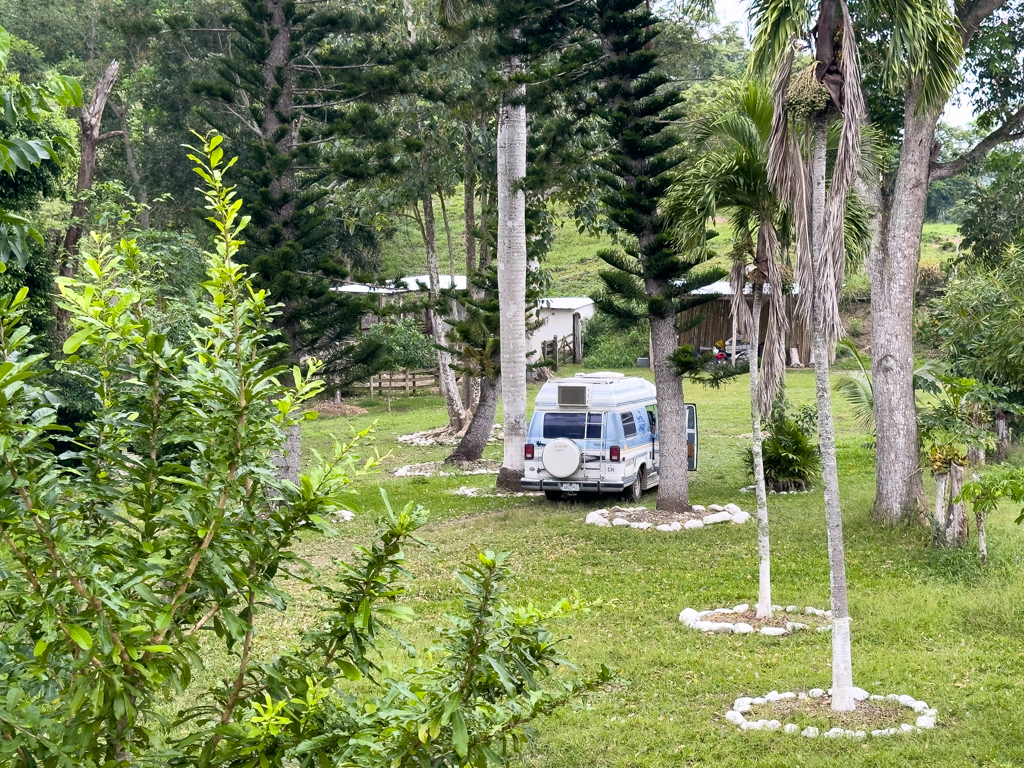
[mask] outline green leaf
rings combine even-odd
[[[468,752],[468,735],[466,725],[460,710],[456,709],[452,714],[451,721],[453,737],[453,744],[457,754],[460,757],[465,757]]]
[[[35,645],[33,652],[35,658],[41,657],[45,652],[48,646],[48,642],[45,639],[41,638]]]
[[[83,627],[72,624],[65,624],[64,627],[71,639],[83,650],[89,650],[92,645],[92,639],[88,632]]]
[[[85,328],[79,330],[66,340],[63,346],[63,352],[66,354],[74,354],[87,339],[93,334],[93,328]]]

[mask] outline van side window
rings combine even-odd
[[[586,439],[601,439],[602,435],[602,429],[603,415],[600,413],[590,413],[587,418],[586,435]]]
[[[621,420],[624,436],[627,438],[635,436],[637,431],[634,417],[632,413],[621,413]]]
[[[657,431],[657,407],[654,405],[650,405],[646,407],[650,431],[653,436]]]
[[[569,413],[553,412],[544,414],[543,431],[543,437],[547,439],[564,438],[575,440],[584,439],[586,428],[586,421],[587,415],[583,413]]]

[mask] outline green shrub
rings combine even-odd
[[[583,328],[584,346],[584,364],[589,368],[634,368],[638,358],[648,357],[650,339],[649,324],[646,319],[628,328],[621,328],[612,317],[599,313],[586,321]]]
[[[782,413],[772,419],[767,426],[768,434],[764,437],[762,447],[766,488],[777,492],[808,491],[811,481],[820,473],[821,464],[818,446],[813,441],[814,433],[809,424],[809,413],[802,412],[794,419]],[[744,453],[744,463],[750,476],[754,473],[752,448],[747,448]]]
[[[432,340],[423,333],[422,324],[414,318],[394,319],[390,318],[374,325],[364,334],[364,338],[380,345],[381,354],[377,368],[384,371],[394,371],[422,369],[437,367],[438,359]]]

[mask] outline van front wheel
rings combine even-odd
[[[639,502],[642,496],[646,472],[643,466],[638,471],[634,481],[625,493],[626,499],[632,502]]]

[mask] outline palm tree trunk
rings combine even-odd
[[[475,462],[480,460],[490,438],[500,395],[501,379],[492,380],[486,377],[479,377],[480,400],[467,431],[453,453],[445,459],[445,463]]]
[[[919,114],[917,107],[919,83],[908,97],[899,168],[891,201],[891,209],[885,217],[880,248],[871,251],[872,366],[876,423],[885,427],[877,430],[876,455],[876,495],[872,517],[879,522],[893,526],[916,518],[924,505],[922,478],[919,468],[919,439],[913,381],[913,320],[916,278],[935,130],[938,117],[936,113]]]
[[[511,87],[499,110],[497,149],[498,159],[498,241],[497,245],[501,351],[501,383],[504,412],[504,456],[497,480],[498,488],[520,491],[524,471],[524,451],[527,427],[526,356],[526,287],[527,257],[525,224],[526,202],[522,184],[526,174],[527,118],[525,103],[525,84]],[[509,57],[502,62],[502,74],[506,81],[524,71],[524,63],[517,58]]]
[[[451,428],[457,432],[463,431],[465,413],[454,372],[451,367],[451,355],[446,351],[438,350],[439,380],[439,387],[446,403]],[[432,197],[429,193],[423,196],[423,211],[421,227],[428,260],[429,295],[432,303],[438,300],[440,282],[438,256],[436,246],[436,228]],[[444,337],[443,324],[434,307],[429,309],[433,341],[437,345],[443,345],[447,342]]]
[[[769,526],[762,445],[762,423],[758,389],[759,363],[755,344],[748,357],[750,368],[750,389],[752,432],[752,447],[756,492],[759,566],[759,587],[756,614],[757,619],[771,618],[772,614]],[[751,338],[759,340],[761,307],[764,288],[763,284],[755,284],[753,292],[753,304]]]
[[[825,168],[827,133],[827,121],[820,117],[814,124],[813,193],[814,229],[812,265],[814,292],[813,321],[813,348],[818,416],[819,443],[822,465],[833,621],[833,677],[832,710],[837,711],[852,711],[856,708],[853,696],[852,658],[846,575],[834,423],[831,398],[830,365],[831,351],[828,347],[821,291],[825,281],[834,279],[831,266],[824,263],[823,237],[824,229]]]

